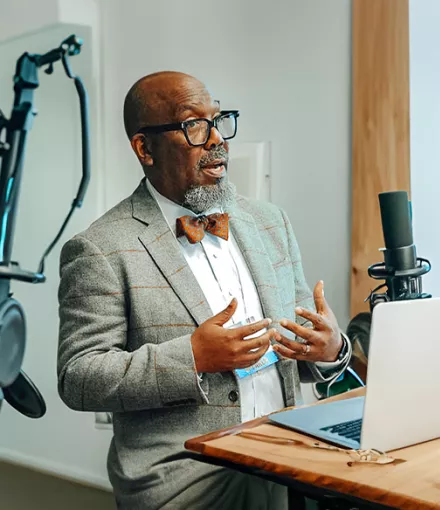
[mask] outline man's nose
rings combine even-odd
[[[206,143],[205,146],[206,150],[211,150],[218,146],[222,145],[224,144],[224,140],[223,138],[217,129],[218,128],[212,127],[209,138]]]

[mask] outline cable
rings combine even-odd
[[[77,90],[80,102],[81,125],[82,153],[82,157],[83,175],[78,190],[77,194],[73,201],[70,209],[58,233],[43,254],[38,269],[38,273],[44,274],[45,260],[61,237],[75,209],[82,206],[83,199],[90,180],[90,139],[88,119],[89,112],[88,97],[82,80],[78,77],[73,75],[71,71],[67,60],[64,55],[62,60],[66,73],[69,77],[73,79]]]

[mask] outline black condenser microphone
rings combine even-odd
[[[432,296],[422,292],[421,276],[430,271],[431,265],[428,260],[417,257],[416,249],[413,239],[411,205],[406,191],[395,191],[379,193],[379,200],[383,233],[385,244],[385,248],[381,250],[384,254],[384,262],[372,265],[368,269],[369,277],[380,280],[385,280],[385,283],[373,290],[369,297],[371,310],[378,302],[428,298]],[[384,287],[388,288],[385,293],[377,293],[376,291]]]

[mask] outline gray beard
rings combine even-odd
[[[214,207],[218,207],[225,211],[226,211],[235,203],[236,197],[236,189],[235,185],[228,181],[228,177],[224,176],[214,185],[196,186],[191,188],[186,192],[183,205],[197,214],[202,213]]]

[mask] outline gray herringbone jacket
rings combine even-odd
[[[123,201],[95,222],[86,230],[66,243],[61,253],[61,281],[59,291],[60,328],[58,362],[59,392],[65,403],[78,411],[113,412],[114,434],[108,462],[109,472],[116,494],[133,491],[138,483],[145,491],[163,478],[166,459],[182,451],[185,439],[240,422],[240,400],[233,402],[229,397],[232,391],[239,391],[233,373],[204,374],[202,386],[208,395],[209,404],[204,402],[198,389],[190,341],[193,330],[213,314],[161,212],[142,182],[132,196]],[[284,317],[294,319],[294,306],[313,307],[311,292],[305,281],[298,247],[288,219],[277,206],[241,198],[230,214],[231,228],[250,270],[260,297],[265,316],[276,321]],[[300,373],[323,379],[315,365],[284,360],[277,364],[282,381],[286,406],[294,405],[300,398]],[[190,480],[191,472],[184,475]]]

